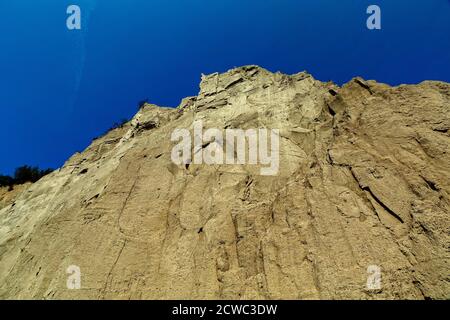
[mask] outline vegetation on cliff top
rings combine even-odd
[[[0,175],[0,187],[8,186],[11,190],[14,185],[22,184],[27,182],[31,182],[33,183],[37,181],[44,176],[52,172],[54,169],[48,169],[42,170],[37,167],[33,167],[26,165],[16,168],[13,178],[10,176]]]

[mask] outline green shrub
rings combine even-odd
[[[4,187],[6,186],[11,187],[14,183],[14,179],[12,177],[8,176],[0,175],[0,187]]]
[[[36,167],[25,166],[27,165],[19,167],[15,170],[14,178],[15,184],[22,184],[26,182],[36,182],[39,178],[40,170]]]
[[[26,165],[19,167],[15,170],[14,177],[7,176],[3,175],[0,175],[0,187],[8,186],[11,189],[13,185],[23,184],[27,182],[33,182],[33,183],[37,181],[44,176],[52,172],[54,170],[50,169],[42,170],[37,167],[33,167]]]

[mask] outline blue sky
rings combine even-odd
[[[116,121],[134,116],[137,102],[146,98],[153,103],[164,106],[177,106],[183,97],[197,94],[200,74],[225,71],[235,66],[258,64],[270,70],[291,73],[306,70],[319,80],[344,83],[356,75],[390,84],[417,83],[427,79],[450,81],[450,0],[370,0],[188,0],[57,0],[0,0],[0,29],[1,35],[0,58],[0,173],[11,175],[16,167],[25,164],[57,168],[74,153],[87,147],[93,138],[103,133]],[[382,12],[382,30],[366,29],[366,8],[372,4],[380,5]],[[66,8],[73,3],[82,9],[82,30],[66,29]]]

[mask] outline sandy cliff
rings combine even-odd
[[[177,109],[145,105],[129,123],[94,141],[84,152],[75,154],[59,169],[0,204],[0,298],[166,299],[171,298],[320,299],[450,298],[449,268],[450,156],[450,84],[429,81],[416,85],[391,86],[356,78],[342,87],[318,81],[305,72],[293,75],[274,74],[256,66],[248,66],[202,77],[199,96],[184,99]],[[171,134],[175,128],[191,128],[194,120],[202,120],[205,128],[267,128],[280,130],[280,169],[276,176],[262,176],[254,165],[175,165],[171,159]],[[71,265],[80,266],[81,289],[68,290],[66,268]],[[367,289],[368,268],[371,264],[381,268],[381,289]]]

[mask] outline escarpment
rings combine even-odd
[[[83,152],[75,154],[59,169],[23,190],[14,198],[0,203],[0,298],[14,299],[316,299],[448,299],[450,295],[449,273],[450,109],[450,84],[430,81],[415,85],[390,86],[357,78],[342,86],[318,81],[305,72],[292,75],[273,73],[256,66],[246,66],[223,73],[203,76],[198,96],[183,99],[178,108],[164,108],[145,104],[131,121],[96,140]],[[276,175],[260,175],[259,164],[175,164],[172,160],[172,133],[179,128],[192,129],[194,121],[202,121],[204,128],[265,129],[279,129],[279,168]],[[69,265],[80,269],[80,289],[70,289],[67,284]],[[379,270],[380,281],[375,288],[369,286],[372,270]]]

